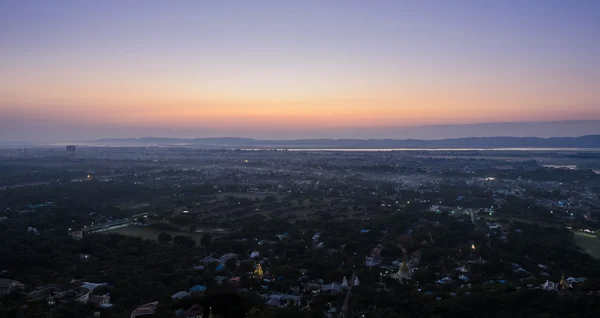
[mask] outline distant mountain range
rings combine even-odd
[[[321,149],[332,148],[367,149],[388,148],[600,148],[600,135],[588,135],[579,137],[556,137],[548,138],[526,137],[475,137],[431,140],[409,139],[309,139],[287,140],[263,140],[247,138],[197,138],[193,139],[179,138],[163,138],[155,137],[112,139],[101,139],[85,143],[93,145],[128,146],[190,146],[204,148],[317,148]]]

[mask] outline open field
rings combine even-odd
[[[197,232],[192,232],[180,231],[157,229],[149,227],[132,226],[128,226],[103,232],[100,234],[119,234],[128,236],[139,237],[143,239],[153,240],[157,240],[160,233],[164,232],[169,234],[174,237],[177,236],[187,236],[191,237],[199,247],[200,241],[204,234],[208,233],[213,236],[218,236],[225,233],[215,232],[214,229],[204,229],[204,232],[199,232],[203,230],[200,227]]]
[[[538,220],[521,218],[502,215],[487,216],[486,214],[485,218],[487,219],[496,220],[501,220],[512,221],[533,225],[537,225],[543,227],[563,227],[564,225],[557,223],[549,223],[548,221],[542,220]]]
[[[129,203],[123,203],[116,205],[115,206],[115,207],[123,210],[134,209],[139,209],[148,207],[151,205],[148,203],[136,203],[133,202]]]
[[[577,245],[584,249],[587,253],[596,258],[600,258],[600,239],[595,235],[579,232],[574,232],[575,235],[574,238]]]
[[[224,192],[216,194],[216,196],[219,200],[223,200],[227,197],[244,198],[253,200],[256,199],[263,199],[266,197],[271,196],[275,197],[279,199],[283,198],[286,195],[275,192]]]

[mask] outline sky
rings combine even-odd
[[[569,121],[553,132],[557,137],[600,132],[588,127],[582,130],[579,120],[600,120],[600,1],[509,0],[445,1],[337,1],[203,1],[105,0],[101,1],[0,0],[0,141],[52,141],[123,137],[205,137],[232,136],[277,139],[304,138],[442,138],[449,134],[444,127],[467,125],[469,135],[483,136],[490,133],[482,123],[537,122]],[[526,135],[545,135],[549,133],[533,129],[517,132]],[[493,134],[512,135],[517,133],[508,127]]]

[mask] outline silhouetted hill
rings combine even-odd
[[[102,139],[91,142],[93,144],[103,145],[156,146],[190,146],[210,148],[342,148],[366,149],[381,148],[600,148],[600,135],[589,135],[578,137],[559,137],[547,138],[525,137],[476,137],[434,140],[404,139],[309,139],[287,140],[260,140],[256,139],[228,137],[220,138],[197,138],[193,139],[179,138],[161,138],[155,137],[112,139]]]

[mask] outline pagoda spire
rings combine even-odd
[[[400,268],[400,272],[403,273],[407,273],[409,272],[409,268],[406,261],[403,261]]]
[[[412,276],[410,272],[410,268],[407,261],[405,257],[397,273],[391,275],[392,277],[393,278],[399,280],[401,283],[403,279],[406,280],[411,280]]]
[[[562,274],[561,279],[559,283],[559,284],[561,288],[565,288],[567,287],[567,283],[565,279],[564,272],[563,270]]]
[[[346,276],[343,277],[342,285],[340,285],[344,288],[348,288],[349,287],[348,282]]]
[[[254,276],[261,278],[263,275],[263,271],[260,263],[258,263],[254,271]]]

